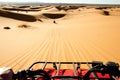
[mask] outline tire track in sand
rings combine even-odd
[[[92,42],[91,45],[95,50],[101,53],[101,57],[102,55],[104,57],[104,61],[107,62],[108,61],[112,61],[119,62],[120,60],[120,59],[119,59],[114,55],[116,54],[113,54],[110,52],[106,50],[101,46],[96,44],[95,42],[91,41]],[[98,47],[95,47],[96,46]]]

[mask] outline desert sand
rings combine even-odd
[[[99,6],[94,7],[78,6],[55,6],[56,5],[48,6],[45,5],[41,6],[4,6],[0,8],[0,67],[4,66],[13,68],[14,72],[22,69],[26,69],[33,63],[37,61],[59,61],[68,62],[72,61],[77,62],[103,61],[105,63],[108,61],[112,61],[116,62],[120,64],[120,8],[118,7],[107,7],[109,8],[103,7],[103,8]]]

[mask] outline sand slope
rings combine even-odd
[[[51,18],[51,12],[48,8],[48,11],[46,10],[31,13],[31,15],[37,17],[35,18],[40,20],[32,22],[31,22],[4,17],[0,17],[0,67],[4,66],[8,66],[13,68],[15,72],[16,71],[20,69],[25,69],[29,66],[34,62],[39,61],[96,61],[94,60],[106,62],[109,61],[114,61],[119,63],[120,64],[120,30],[120,17],[119,12],[120,14],[120,9],[118,8],[112,8],[112,12],[111,9],[105,9],[110,12],[110,14],[106,16],[107,15],[103,15],[103,10],[99,10],[94,8],[87,8],[83,7],[85,8],[70,9],[67,11],[63,12],[65,15],[61,17],[59,16],[62,14],[61,11],[56,11],[58,12],[57,18]],[[20,25],[28,25],[25,27],[17,27]],[[3,28],[7,26],[11,28],[9,29],[5,29]],[[57,14],[57,13],[53,13],[56,12],[52,9],[53,11],[52,15],[53,14]],[[43,15],[47,13],[47,16]],[[53,23],[54,20],[57,23]],[[25,14],[30,14],[29,12]]]

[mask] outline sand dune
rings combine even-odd
[[[97,9],[94,7],[89,7],[91,8],[85,7],[69,8],[69,10],[65,11],[57,11],[56,12],[55,7],[47,6],[47,10],[43,10],[45,9],[45,7],[40,11],[32,13],[31,12],[25,13],[20,12],[16,13],[9,11],[5,11],[1,10],[0,13],[0,46],[1,44],[0,51],[0,67],[4,66],[11,67],[16,71],[20,70],[21,69],[27,69],[33,62],[40,61],[77,61],[75,62],[82,61],[80,62],[87,61],[103,61],[104,63],[108,61],[114,61],[119,63],[120,64],[120,30],[120,17],[119,12],[120,14],[120,8],[111,8]],[[110,14],[105,15],[104,11],[106,11]],[[10,27],[10,29],[4,29],[4,27]],[[56,21],[57,24],[54,24],[53,21]],[[27,15],[30,14],[32,15]]]

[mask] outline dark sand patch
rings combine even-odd
[[[25,6],[20,6],[17,8],[29,8],[31,6],[27,5]]]
[[[17,26],[19,27],[17,28],[28,28],[32,26],[26,24],[22,24]]]
[[[12,29],[10,27],[6,26],[7,27],[3,27],[3,28],[9,30],[7,29]]]
[[[65,10],[66,11],[72,9],[78,9],[80,7],[78,6],[70,6],[66,5],[68,6],[57,6],[55,7],[59,10]]]
[[[56,19],[64,17],[66,14],[58,13],[43,13],[44,16],[51,19]]]
[[[106,16],[109,16],[110,14],[110,12],[105,10],[103,10],[102,14]]]
[[[36,21],[36,18],[34,16],[28,15],[17,13],[6,11],[0,10],[0,16],[14,19],[19,20],[25,21],[32,22]]]
[[[98,7],[96,8],[95,9],[101,10],[109,8],[107,7]]]

